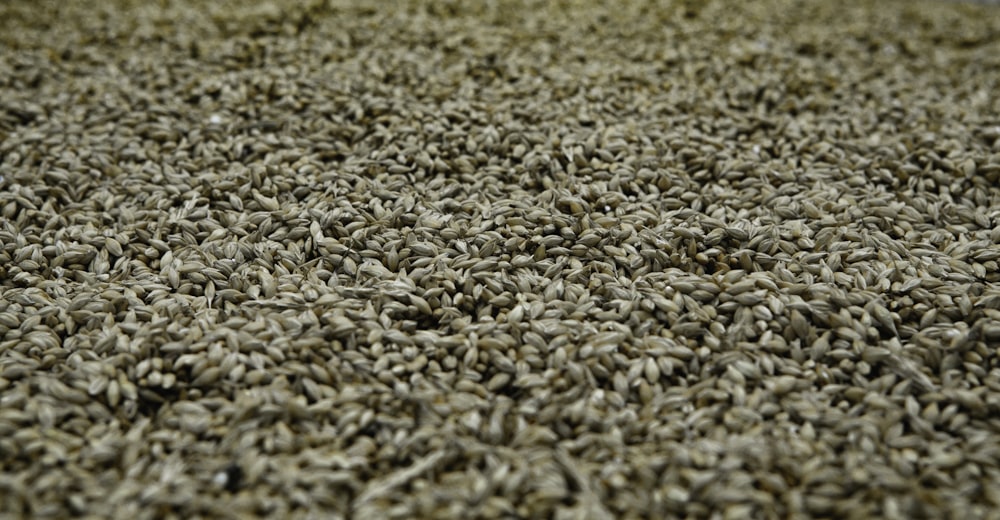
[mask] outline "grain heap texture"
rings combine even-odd
[[[681,518],[983,518],[1000,508],[1000,12],[982,5],[901,1],[610,2],[298,1],[256,3],[8,0],[0,4],[0,514],[12,518]]]

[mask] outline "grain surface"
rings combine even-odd
[[[416,1],[285,0],[260,2],[11,0],[0,3],[0,517],[9,518],[989,518],[1000,503],[1000,10],[973,3],[910,1]]]

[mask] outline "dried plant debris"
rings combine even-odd
[[[1000,14],[986,5],[922,2],[647,2],[270,1],[253,7],[195,0],[76,2],[53,1],[0,3],[0,516],[41,518],[909,518],[988,517],[1000,503]]]

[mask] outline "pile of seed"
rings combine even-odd
[[[985,5],[899,1],[397,1],[307,0],[229,4],[197,0],[82,2],[12,0],[0,3],[0,516],[142,518],[906,518],[983,517],[1000,507],[1000,14]]]

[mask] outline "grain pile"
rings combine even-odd
[[[0,10],[0,516],[152,518],[625,518],[986,517],[1000,507],[1000,99],[1000,17],[994,7],[916,2],[607,2],[412,2],[286,1],[248,7],[192,0],[80,2],[10,0]]]

